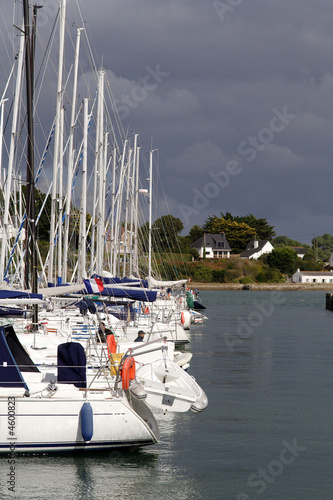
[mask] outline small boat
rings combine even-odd
[[[197,414],[202,411],[208,406],[208,400],[206,395],[195,379],[186,372],[176,363],[166,358],[164,358],[142,366],[137,369],[135,380],[130,387],[130,391],[134,392],[138,390],[138,386],[144,389],[147,395],[145,400],[151,407],[162,410],[164,413],[169,412],[186,412],[190,410]]]

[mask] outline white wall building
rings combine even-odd
[[[291,281],[295,283],[315,283],[319,284],[326,283],[333,283],[333,272],[327,271],[301,271],[298,269],[292,276]]]
[[[205,251],[205,258],[230,258],[231,249],[227,240],[226,241],[225,233],[220,233],[218,234],[205,234],[201,237],[195,242],[190,245],[191,248],[195,248],[198,250],[200,258],[203,258]]]
[[[267,240],[251,240],[248,244],[245,251],[243,251],[240,255],[241,258],[246,259],[257,259],[262,255],[268,253],[270,253],[274,248],[271,243]]]

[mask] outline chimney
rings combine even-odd
[[[258,240],[254,240],[254,248],[258,248]]]

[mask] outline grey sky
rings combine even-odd
[[[165,192],[167,203],[161,202],[161,211],[181,218],[185,226],[184,235],[195,224],[202,224],[208,216],[228,211],[235,215],[253,214],[257,217],[265,217],[278,233],[308,244],[315,234],[333,233],[331,209],[332,166],[333,20],[333,3],[327,0],[274,1],[270,0],[228,0],[224,1],[174,0],[79,0],[80,9],[97,64],[104,66],[124,128],[138,132],[143,146],[148,152],[151,145],[159,150],[159,182]],[[75,28],[80,22],[76,1],[68,0],[67,17],[68,30],[75,39]],[[82,51],[82,69],[89,74],[87,54]],[[66,52],[66,65],[71,65],[70,45]],[[43,3],[50,11],[55,0],[48,0]],[[2,16],[11,14],[10,8],[2,8]]]

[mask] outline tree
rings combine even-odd
[[[246,246],[250,240],[254,239],[256,235],[256,231],[244,223],[238,223],[238,222],[222,218],[218,218],[217,216],[212,216],[207,219],[204,226],[204,231],[207,233],[220,233],[224,232],[227,240],[231,248],[233,253],[239,253],[245,250]]]
[[[273,243],[274,248],[287,247],[303,247],[307,246],[299,242],[291,239],[286,236],[278,236],[272,240],[272,245]]]
[[[178,233],[182,231],[184,227],[181,220],[169,214],[161,217],[154,222],[152,226],[152,229],[154,237],[155,247],[160,251],[178,251]]]
[[[317,249],[317,257],[323,261],[327,261],[329,258],[333,250],[333,236],[327,233],[326,232],[323,236],[319,236],[313,239],[312,242],[313,247]]]
[[[256,218],[253,214],[249,214],[245,216],[232,216],[232,214],[228,212],[227,211],[225,215],[221,212],[221,218],[239,223],[245,223],[250,227],[255,230],[257,239],[267,240],[271,240],[276,234],[274,230],[274,226],[270,226],[265,218]]]
[[[290,248],[285,247],[283,248],[279,248],[273,249],[271,253],[267,257],[267,261],[270,267],[278,269],[283,273],[289,274],[293,274],[296,270],[298,266],[299,262],[299,258],[297,256],[296,252]]]
[[[189,233],[190,239],[191,237],[191,242],[193,243],[199,239],[204,233],[204,231],[202,227],[198,225],[194,225],[190,230]]]
[[[169,214],[170,215],[163,216],[156,220],[152,225],[152,246],[154,251],[159,252],[174,252],[179,250],[179,234],[184,228],[183,224],[181,220]],[[147,222],[141,226],[139,230],[139,237],[142,248],[144,252],[148,252],[149,226],[148,222]]]

